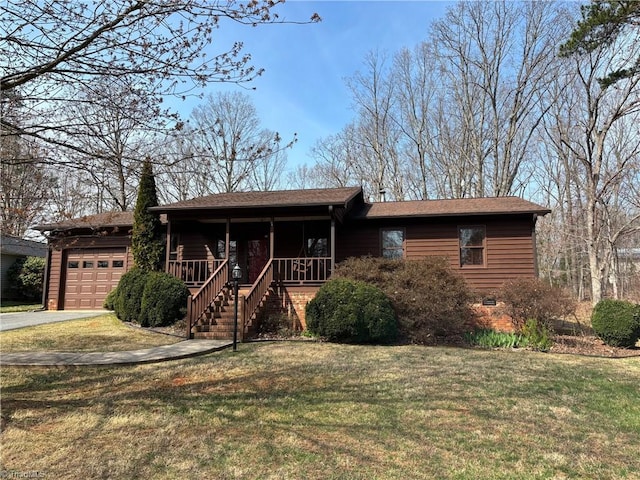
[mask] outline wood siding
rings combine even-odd
[[[63,274],[62,267],[62,263],[63,251],[60,249],[54,249],[51,253],[50,265],[48,270],[49,274],[48,278],[47,304],[45,307],[50,310],[57,310],[62,306],[59,304],[61,291],[61,279]]]
[[[453,270],[462,275],[473,289],[481,291],[489,291],[499,288],[505,280],[520,277],[534,277],[536,273],[535,252],[533,241],[533,219],[528,216],[506,216],[500,219],[490,218],[467,218],[415,220],[411,219],[404,221],[365,221],[339,229],[337,244],[337,262],[349,257],[368,256],[381,256],[380,233],[381,228],[405,228],[405,258],[409,260],[421,259],[430,256],[447,257]],[[458,234],[458,227],[483,224],[486,228],[485,257],[487,263],[483,266],[460,266],[460,254]]]

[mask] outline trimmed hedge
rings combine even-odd
[[[347,278],[373,284],[382,290],[390,300],[398,319],[399,331],[410,342],[422,344],[430,344],[435,342],[435,337],[462,334],[473,318],[473,312],[470,307],[473,295],[462,277],[452,271],[447,260],[439,257],[428,257],[420,260],[402,261],[381,258],[366,257],[362,258],[350,258],[338,264],[332,278]]]
[[[137,323],[140,316],[142,296],[150,272],[135,267],[122,275],[117,287],[117,292],[114,296],[113,301],[113,308],[117,317],[123,321]]]
[[[608,345],[616,347],[634,347],[640,338],[640,306],[626,301],[606,299],[599,302],[594,308],[591,319],[594,332]]]
[[[324,284],[319,290],[316,296],[307,304],[306,313],[307,330],[312,333],[334,342],[357,343],[386,343],[394,340],[397,335],[397,327],[395,315],[390,301],[380,289],[372,285],[362,282],[345,279],[333,279]]]
[[[162,272],[151,272],[137,268],[133,268],[122,276],[116,289],[107,296],[104,304],[106,309],[111,306],[120,320],[137,323],[143,326],[166,326],[184,318],[186,311],[186,302],[190,292],[183,281],[169,274]]]
[[[142,295],[140,313],[138,321],[142,326],[149,326],[153,327],[170,325],[183,318],[186,314],[186,301],[190,293],[184,282],[172,275],[162,272],[152,272],[148,274]]]

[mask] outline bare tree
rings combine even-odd
[[[250,56],[242,51],[242,42],[236,42],[214,56],[206,56],[206,47],[213,43],[215,33],[222,22],[227,20],[254,26],[260,24],[280,21],[274,11],[281,1],[219,1],[179,0],[170,2],[111,0],[82,2],[5,2],[0,9],[4,28],[0,45],[0,64],[3,74],[0,83],[1,94],[18,90],[33,113],[31,121],[16,125],[5,119],[1,120],[14,131],[78,150],[79,145],[70,145],[58,134],[68,126],[61,124],[50,113],[63,111],[78,101],[78,89],[89,87],[99,78],[108,77],[126,78],[156,100],[165,95],[183,95],[212,82],[247,82],[262,72],[249,64]],[[319,21],[315,13],[310,21]]]
[[[358,185],[364,185],[366,181],[366,174],[362,170],[361,159],[361,147],[355,141],[357,127],[353,124],[348,124],[342,131],[335,135],[331,135],[317,141],[311,150],[310,155],[317,162],[310,171],[317,187],[344,187]]]
[[[354,141],[358,145],[360,156],[358,163],[367,174],[363,179],[367,180],[371,192],[375,195],[382,191],[386,191],[392,199],[401,200],[405,198],[404,167],[398,147],[401,133],[395,116],[396,99],[395,84],[387,71],[386,56],[378,52],[369,52],[364,59],[365,71],[357,73],[346,82],[351,91],[357,118],[354,123],[355,133]]]
[[[1,171],[0,182],[1,228],[3,233],[19,237],[23,237],[29,228],[37,221],[43,220],[43,211],[48,202],[49,195],[55,184],[56,179],[50,175],[49,171],[31,162],[32,159],[37,159],[40,155],[37,148],[24,141],[19,137],[0,137],[0,144]]]
[[[408,196],[415,199],[426,199],[438,195],[431,163],[431,158],[434,152],[429,147],[433,145],[432,138],[438,135],[437,123],[432,121],[433,117],[432,110],[435,106],[434,99],[438,93],[439,84],[431,69],[436,58],[429,43],[424,42],[417,45],[413,51],[406,48],[402,49],[395,55],[392,76],[396,85],[398,112],[395,119],[404,137],[404,142],[400,154],[406,156],[407,161],[405,177],[407,184]]]
[[[42,219],[43,209],[56,180],[47,169],[38,167],[37,163],[45,156],[46,152],[29,139],[8,131],[6,126],[0,124],[0,159],[1,163],[0,182],[1,229],[4,233],[22,238],[33,223]],[[0,105],[0,118],[9,119],[13,124],[18,124],[25,120],[25,114],[22,101],[17,95],[13,93],[1,99]]]
[[[619,294],[617,285],[615,261],[617,249],[623,239],[640,231],[640,205],[638,201],[638,166],[640,155],[640,143],[637,126],[640,122],[640,77],[623,79],[616,83],[615,87],[604,88],[599,80],[603,73],[612,70],[614,60],[607,48],[600,48],[578,57],[567,59],[559,79],[563,86],[549,102],[563,106],[553,117],[549,116],[545,121],[548,138],[560,158],[567,158],[562,167],[575,185],[568,204],[572,209],[579,203],[582,216],[572,220],[584,226],[581,231],[588,262],[591,300],[596,303],[602,298],[611,278],[615,294]]]
[[[151,133],[165,128],[163,121],[163,113],[143,91],[128,83],[127,78],[107,77],[98,79],[93,84],[82,87],[78,94],[78,102],[73,104],[63,115],[62,124],[67,125],[66,133],[66,143],[76,147],[66,155],[73,162],[68,164],[70,173],[79,170],[86,172],[94,186],[94,197],[96,201],[96,211],[129,210],[133,207],[138,180],[138,173],[142,164],[141,151],[147,150]]]
[[[451,160],[472,168],[471,174],[455,183],[472,182],[474,196],[494,195],[499,196],[513,194],[519,187],[519,172],[531,155],[531,140],[544,114],[543,106],[539,103],[540,93],[546,88],[554,62],[554,47],[562,26],[556,19],[555,5],[544,2],[480,2],[461,2],[447,12],[445,18],[434,23],[431,34],[434,51],[439,58],[438,71],[443,77],[448,92],[443,94],[448,100],[450,114],[446,119],[448,134],[454,142],[450,152],[442,151],[443,141],[439,141],[440,149],[447,158],[438,160],[441,164]]]
[[[283,145],[282,139],[278,133],[261,128],[257,112],[249,96],[238,92],[208,95],[204,103],[195,108],[191,116],[189,136],[191,149],[194,156],[198,159],[206,177],[209,193],[238,191],[253,188],[263,188],[275,185],[275,181],[283,169],[283,151],[292,146],[296,138]]]

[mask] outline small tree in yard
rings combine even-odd
[[[155,181],[150,160],[148,158],[144,161],[134,213],[134,220],[132,238],[132,249],[135,265],[145,271],[158,271],[162,269],[162,263],[164,247],[160,230],[161,223],[159,214],[149,211],[150,207],[158,206],[158,202]]]

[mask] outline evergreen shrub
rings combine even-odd
[[[152,272],[147,275],[141,298],[140,314],[137,321],[143,326],[156,327],[170,325],[183,318],[186,314],[186,301],[190,293],[184,282],[172,275],[162,272]]]
[[[385,343],[395,340],[397,333],[397,327],[395,315],[390,301],[380,289],[368,283],[344,279],[331,279],[321,287],[315,297],[308,304],[306,310],[307,329],[312,333],[334,342],[357,343]]]
[[[144,159],[143,166],[134,212],[134,220],[132,234],[132,243],[131,247],[135,265],[140,268],[150,271],[161,271],[163,266],[165,243],[162,238],[161,223],[159,213],[150,211],[149,208],[157,206],[158,202],[155,181],[150,160]]]
[[[599,337],[608,345],[616,347],[634,347],[640,338],[640,306],[626,301],[606,299],[599,302],[594,308],[591,319],[593,329],[597,336]]]
[[[112,290],[109,293],[106,297],[103,303],[103,308],[107,309],[108,310],[114,310],[114,307],[116,299],[118,294],[118,290],[117,287]]]
[[[452,271],[447,260],[439,257],[429,257],[419,260],[401,261],[381,258],[365,257],[363,258],[350,258],[338,264],[332,278],[348,278],[373,284],[382,290],[390,300],[398,319],[399,331],[410,342],[422,344],[434,343],[436,337],[462,334],[473,318],[473,312],[470,306],[474,297],[463,278]]]
[[[9,268],[7,272],[7,279],[10,285],[10,295],[17,300],[40,301],[42,298],[44,277],[45,265],[46,263],[45,258],[37,257],[23,257],[16,260]]]
[[[135,267],[123,274],[119,282],[113,300],[113,308],[117,317],[122,321],[138,323],[140,315],[143,292],[150,272]]]

